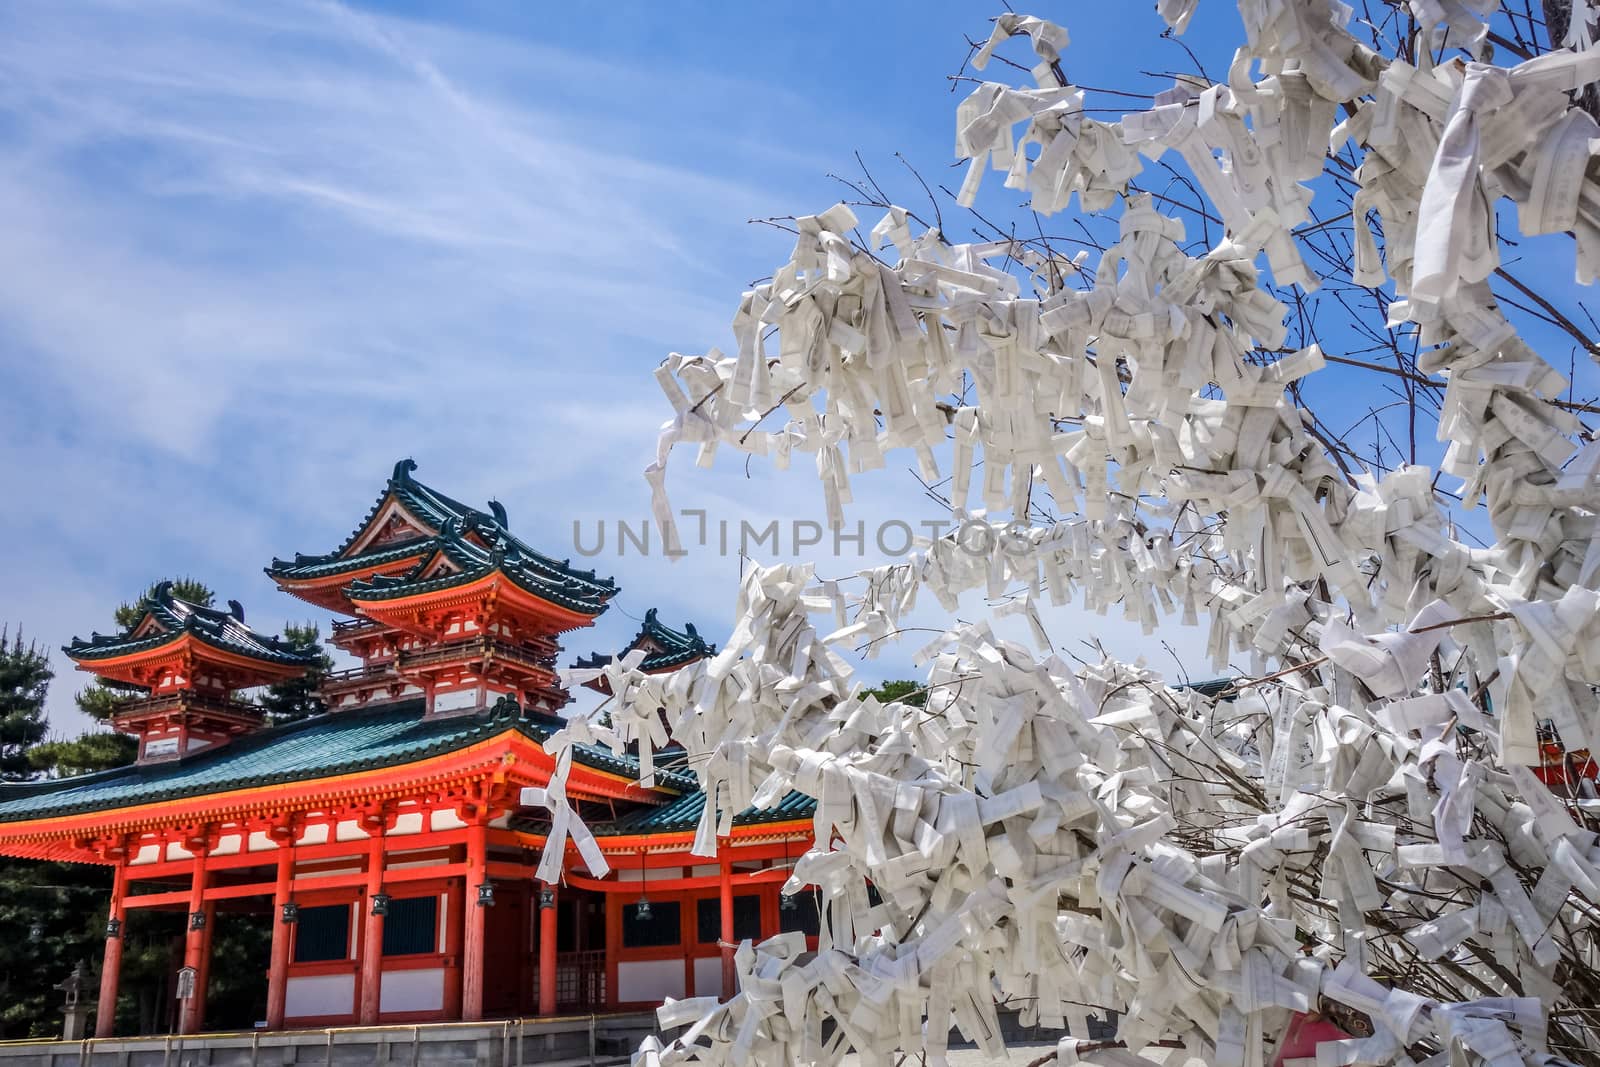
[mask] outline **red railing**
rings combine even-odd
[[[113,720],[134,715],[142,716],[180,711],[201,711],[249,721],[259,721],[262,710],[255,705],[225,697],[220,697],[191,690],[181,690],[172,693],[133,699],[121,704],[113,714]]]
[[[398,663],[402,670],[463,659],[481,659],[492,658],[554,672],[559,648],[550,642],[542,642],[543,647],[527,647],[487,637],[439,644],[418,651],[402,650],[398,655]]]

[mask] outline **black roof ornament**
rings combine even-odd
[[[399,461],[395,464],[391,478],[391,483],[403,483],[409,481],[409,474],[417,469],[417,463],[412,459],[408,457]]]
[[[507,511],[503,504],[496,500],[492,499],[488,501],[488,505],[493,516],[497,523],[502,527],[508,527],[509,524]]]
[[[238,600],[231,599],[227,601],[229,612],[235,619],[241,623],[245,621],[244,609]]]

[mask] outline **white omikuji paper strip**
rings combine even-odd
[[[671,530],[665,475],[675,449],[815,459],[829,521],[841,524],[856,476],[904,453],[932,480],[949,441],[952,503],[968,534],[924,543],[912,558],[837,583],[797,565],[750,569],[740,585],[735,629],[717,656],[667,675],[642,675],[636,657],[608,666],[610,727],[577,723],[557,739],[660,746],[671,732],[709,795],[694,852],[712,856],[741,808],[774,806],[792,788],[816,798],[815,846],[798,860],[787,888],[818,887],[825,917],[815,953],[794,933],[737,949],[738,996],[667,1004],[660,1021],[687,1033],[640,1049],[641,1064],[834,1064],[853,1048],[867,1065],[899,1063],[899,1049],[942,1065],[951,1026],[993,1055],[1002,1051],[996,1003],[1082,1036],[1087,1015],[1117,1012],[1114,1050],[1062,1040],[1056,1062],[1124,1063],[1163,1040],[1223,1067],[1270,1063],[1290,1014],[1339,1003],[1371,1018],[1373,1034],[1319,1047],[1316,1064],[1536,1064],[1600,1052],[1566,967],[1595,967],[1600,865],[1594,808],[1556,799],[1533,777],[1539,721],[1550,720],[1566,749],[1600,747],[1599,445],[1578,452],[1574,419],[1547,403],[1566,383],[1503,317],[1484,281],[1497,265],[1494,203],[1510,200],[1526,233],[1572,232],[1579,281],[1600,273],[1600,189],[1586,174],[1598,130],[1568,94],[1600,76],[1600,55],[1581,16],[1570,50],[1515,63],[1413,65],[1372,52],[1346,6],[1327,0],[1240,0],[1246,38],[1223,85],[1184,81],[1117,123],[1087,117],[1083,91],[1055,80],[1067,32],[1038,19],[1003,15],[975,67],[1007,36],[1028,36],[1040,58],[1035,87],[983,84],[958,108],[956,146],[971,165],[959,197],[970,203],[991,168],[1038,211],[1122,209],[1120,241],[1099,260],[1048,261],[1005,243],[951,245],[894,208],[871,230],[875,250],[852,244],[858,218],[843,204],[798,221],[794,257],[739,304],[736,355],[671,356],[656,375],[674,411],[649,474],[657,520]],[[1348,477],[1329,458],[1284,389],[1324,366],[1316,347],[1260,367],[1250,353],[1283,347],[1285,307],[1264,288],[1258,257],[1278,286],[1317,284],[1289,231],[1307,220],[1327,149],[1356,147],[1355,282],[1394,285],[1393,321],[1421,331],[1423,370],[1448,382],[1438,428],[1444,464]],[[1053,654],[1035,608],[1045,600],[1122,612],[1154,634],[1165,616],[1207,621],[1216,668],[1245,653],[1261,679],[1215,700],[1120,662],[1077,667]],[[835,647],[879,647],[919,601],[945,606],[978,588],[1029,623],[1034,648],[999,639],[984,620],[956,623],[922,647],[925,707],[866,696]],[[1144,163],[1171,150],[1184,161],[1227,228],[1205,256],[1185,255],[1183,226],[1127,187]],[[1459,478],[1467,505],[1484,504],[1497,541],[1485,550],[1459,543],[1432,490],[1438,474]],[[1481,41],[1486,0],[1410,0],[1424,33]],[[534,797],[583,848],[587,836],[566,800],[558,777]],[[1066,518],[1043,527],[1002,521],[1042,490]],[[1160,0],[1159,11],[1181,33],[1196,0]],[[1382,218],[1382,250],[1365,220]]]

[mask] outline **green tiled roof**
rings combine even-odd
[[[1234,687],[1236,680],[1228,678],[1213,679],[1188,683],[1175,687],[1181,690],[1192,690],[1207,698],[1214,698]]]
[[[206,607],[183,600],[172,594],[170,580],[157,586],[139,606],[141,620],[124,633],[110,636],[95,634],[87,641],[76,638],[63,648],[73,660],[93,662],[157,648],[178,640],[187,634],[214,648],[268,662],[311,668],[315,659],[284,640],[259,634],[244,623],[242,610],[236,601],[229,601],[230,609],[226,611]],[[133,635],[152,618],[158,628],[139,638]]]
[[[598,615],[616,590],[613,583],[594,579],[593,572],[578,572],[553,564],[492,523],[482,522],[480,515],[450,520],[435,540],[435,548],[404,575],[377,575],[355,580],[347,588],[347,595],[356,602],[381,601],[470,584],[496,572],[533,595],[583,613]],[[452,571],[434,570],[441,557],[453,566]],[[472,532],[487,542],[488,547],[469,537]]]
[[[637,668],[647,673],[664,670],[714,655],[717,650],[715,645],[708,643],[699,635],[694,623],[686,623],[684,631],[677,631],[660,623],[656,608],[647,609],[644,623],[639,631],[617,657],[595,653],[577,660],[573,666],[582,669],[599,669],[639,647],[650,650]]]
[[[705,808],[706,794],[698,789],[659,807],[635,810],[607,823],[590,826],[596,836],[607,836],[690,831],[695,829]],[[748,808],[734,815],[733,825],[744,826],[791,821],[813,817],[816,807],[816,799],[796,791],[791,791],[771,810]]]
[[[403,541],[387,544],[377,549],[350,557],[324,556],[309,556],[297,553],[292,561],[276,560],[265,570],[270,576],[297,579],[304,579],[331,576],[372,566],[405,560],[430,551],[435,542],[433,537],[420,536]]]
[[[529,590],[541,596],[553,591],[571,606],[594,605],[593,614],[603,610],[604,602],[619,591],[614,581],[571,566],[569,560],[555,560],[521,541],[509,530],[507,511],[496,501],[489,501],[487,512],[467,506],[413,479],[416,464],[408,459],[397,463],[384,491],[360,524],[335,551],[322,555],[296,554],[292,560],[274,559],[265,572],[274,578],[302,579],[335,575],[390,562],[397,562],[424,554],[431,560],[433,549],[489,555],[477,545],[463,540],[469,530],[496,547],[495,551],[514,561]],[[398,503],[431,533],[384,545],[359,554],[346,555],[356,540],[392,498]]]
[[[534,714],[519,719],[515,702],[503,702],[477,715],[465,714],[426,719],[422,700],[409,700],[365,710],[336,712],[247,735],[225,745],[172,762],[128,766],[90,775],[0,786],[0,823],[66,815],[396,766],[451,752],[514,728],[541,743],[566,723],[557,717]],[[596,746],[581,745],[573,750],[576,763],[637,779],[638,761]],[[680,774],[659,775],[662,785],[681,792],[695,789],[694,780]]]

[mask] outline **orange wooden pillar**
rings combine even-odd
[[[557,910],[556,886],[542,883],[540,892],[539,931],[539,950],[538,1015],[543,1016],[554,1016],[557,1010],[556,989],[557,949]]]
[[[471,824],[467,831],[467,872],[464,881],[465,911],[461,1017],[465,1021],[480,1021],[483,1017],[486,910],[478,899],[478,887],[487,878],[487,824],[480,820]]]
[[[126,857],[118,860],[115,870],[107,923],[106,937],[97,1012],[95,1037],[100,1038],[113,1037],[123,947],[124,925],[126,917],[123,899],[126,889]]]
[[[720,936],[721,954],[722,1000],[731,1000],[735,994],[736,977],[734,953],[734,925],[731,852],[730,842],[724,838],[719,849],[720,885],[720,911],[721,925]]]
[[[271,918],[272,924],[271,951],[268,977],[267,1030],[283,1029],[285,1015],[287,974],[289,965],[293,927],[284,920],[284,912],[291,898],[294,851],[293,841],[280,841]]]
[[[366,894],[364,900],[364,932],[360,980],[360,1001],[358,1021],[361,1025],[375,1025],[380,1019],[384,919],[377,902],[383,892],[384,856],[384,828],[380,825],[372,829],[367,862]]]
[[[208,878],[206,863],[208,849],[203,845],[197,845],[194,852],[194,862],[185,941],[184,966],[194,970],[196,978],[192,996],[182,1001],[179,1019],[179,1034],[191,1034],[198,1032],[203,1025],[205,1004],[205,992],[209,960],[213,909],[204,899]]]
[[[618,893],[608,892],[604,894],[606,914],[605,938],[606,966],[605,1005],[614,1010],[619,1003],[618,988],[620,949],[622,945],[623,915],[624,902]],[[686,995],[693,995],[693,984],[686,979],[685,985]]]
[[[446,969],[443,1010],[445,1019],[454,1021],[461,1018],[463,986],[463,937],[465,918],[464,900],[469,879],[464,877],[451,882],[446,891],[445,947]]]

